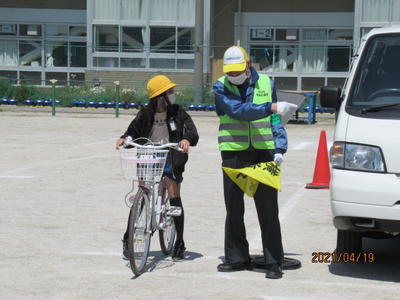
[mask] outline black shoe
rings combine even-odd
[[[266,265],[266,272],[265,277],[271,279],[278,279],[282,278],[283,273],[282,270],[281,266],[277,264],[269,264],[271,265]]]
[[[122,240],[123,246],[123,258],[127,260],[129,260],[129,255],[128,244],[128,240]]]
[[[246,270],[252,270],[253,268],[252,264],[249,260],[248,262],[230,263],[223,263],[218,265],[217,268],[218,272],[232,272]]]
[[[184,259],[185,257],[185,250],[186,250],[184,242],[183,241],[175,244],[172,255],[173,260],[174,259]]]

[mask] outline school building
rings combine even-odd
[[[0,4],[0,78],[9,78],[13,83],[22,84],[48,85],[50,79],[57,79],[59,84],[66,85],[81,84],[85,81],[109,84],[118,79],[122,84],[143,83],[154,73],[161,72],[170,76],[181,85],[192,86],[194,73],[196,0],[59,0],[2,0]],[[314,90],[325,84],[341,85],[344,81],[351,62],[352,55],[359,42],[361,36],[373,28],[385,26],[400,21],[400,0],[276,0],[204,0],[203,42],[204,80],[208,86],[222,74],[222,57],[226,48],[235,44],[243,46],[248,52],[256,69],[274,78],[279,89],[286,90]]]

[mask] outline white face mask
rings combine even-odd
[[[168,98],[171,104],[173,104],[177,101],[176,100],[175,94],[170,94],[169,93]]]
[[[236,85],[240,85],[244,83],[247,79],[249,76],[247,69],[246,72],[244,72],[241,74],[237,76],[227,76],[229,81],[233,84]]]

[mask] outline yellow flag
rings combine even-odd
[[[250,197],[253,197],[257,190],[258,186],[260,182],[281,191],[281,170],[279,166],[276,162],[270,161],[256,164],[251,166],[239,169],[234,169],[226,167],[223,167],[223,169],[230,179],[237,184],[244,193]]]

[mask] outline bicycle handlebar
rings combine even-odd
[[[130,136],[127,136],[123,145],[123,147],[130,146],[132,146],[143,149],[162,149],[169,148],[174,149],[180,151],[183,149],[181,148],[180,148],[178,143],[168,143],[160,145],[145,145],[139,144],[134,142]]]

